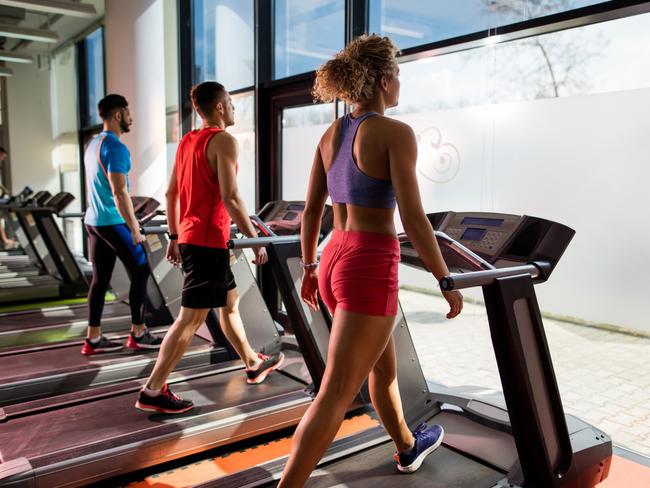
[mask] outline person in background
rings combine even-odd
[[[222,85],[212,80],[195,86],[190,93],[193,105],[202,121],[201,127],[186,134],[181,141],[177,150],[175,163],[166,194],[169,237],[167,259],[174,264],[182,264],[185,273],[180,314],[165,337],[155,366],[135,405],[139,409],[147,412],[170,413],[181,413],[193,408],[193,402],[172,393],[166,383],[168,377],[187,349],[196,331],[204,323],[210,308],[219,308],[219,322],[226,337],[246,365],[247,382],[253,384],[262,383],[269,373],[280,367],[284,359],[282,352],[269,355],[255,352],[248,342],[239,312],[239,296],[230,266],[230,252],[227,247],[227,241],[230,237],[231,218],[243,234],[250,238],[258,236],[249,217],[237,185],[238,149],[236,139],[225,130],[234,124],[234,108],[230,95]],[[267,263],[266,249],[254,248],[255,264]]]
[[[125,347],[132,349],[159,349],[163,339],[152,334],[144,324],[144,310],[147,282],[150,273],[139,223],[135,215],[130,195],[128,174],[131,169],[131,159],[129,150],[120,140],[121,135],[129,131],[133,121],[126,98],[117,94],[109,94],[98,103],[99,114],[103,121],[103,130],[88,145],[84,158],[87,198],[87,208],[84,219],[89,241],[90,260],[93,266],[93,274],[88,296],[89,319],[86,339],[81,349],[82,354],[90,355],[121,350]],[[117,258],[123,263],[130,278],[129,304],[131,311],[131,331],[125,345],[108,339],[101,332],[101,319],[106,295]]]
[[[17,246],[17,242],[14,240],[8,237],[5,230],[4,221],[0,219],[0,240],[2,241],[2,245],[4,249],[15,249]],[[2,177],[4,164],[8,154],[4,147],[0,146],[0,178]],[[3,183],[0,183],[0,190],[3,194],[8,195],[10,194],[9,190],[5,187]]]
[[[396,60],[397,49],[389,38],[372,35],[358,37],[318,70],[313,92],[317,99],[328,102],[339,99],[355,106],[353,111],[336,121],[326,130],[317,147],[309,182],[301,232],[303,268],[301,297],[313,310],[318,308],[317,290],[333,316],[326,367],[320,390],[295,431],[291,453],[278,488],[302,487],[337,433],[349,407],[367,377],[372,404],[396,446],[395,459],[399,472],[415,472],[427,456],[442,443],[443,427],[422,424],[412,432],[405,422],[397,380],[396,352],[392,334],[398,307],[398,267],[400,252],[393,216],[397,206],[405,231],[420,256],[437,281],[448,273],[431,225],[424,212],[416,178],[417,143],[414,132],[407,124],[384,116],[385,109],[398,105],[400,88],[399,69]],[[317,246],[321,218],[328,195],[334,206],[334,231],[318,263]],[[463,298],[459,291],[443,292],[450,308],[447,318],[456,317],[462,310]]]

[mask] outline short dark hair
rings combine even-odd
[[[2,153],[7,154],[7,150],[2,146],[0,146],[0,153]]]
[[[128,107],[128,103],[125,97],[121,95],[117,94],[109,94],[99,101],[98,106],[98,111],[101,118],[105,120],[109,118],[112,114],[115,109],[123,109]]]
[[[211,113],[215,104],[223,97],[226,92],[225,86],[215,81],[206,81],[193,87],[190,94],[194,106],[198,108],[202,113],[207,114]]]

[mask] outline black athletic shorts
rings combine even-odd
[[[235,279],[230,267],[230,251],[226,249],[213,248],[188,244],[180,244],[179,248],[184,272],[184,279],[181,304],[183,307],[196,309],[201,308],[214,308],[226,306],[228,291],[236,287]]]

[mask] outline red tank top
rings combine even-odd
[[[227,212],[221,196],[217,174],[210,167],[207,160],[206,151],[209,140],[223,129],[209,127],[189,132],[183,137],[178,148],[175,161],[180,203],[180,224],[178,240],[179,244],[187,244],[215,248],[227,248],[227,241],[230,237],[230,229],[231,219]]]

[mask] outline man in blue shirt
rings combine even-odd
[[[103,131],[94,138],[87,147],[84,158],[87,198],[87,208],[84,221],[89,239],[91,261],[93,265],[93,276],[88,296],[89,316],[87,336],[81,351],[85,355],[116,351],[125,347],[133,349],[159,349],[162,339],[150,333],[144,324],[144,306],[149,269],[142,244],[144,237],[140,232],[140,227],[135,215],[129,192],[128,174],[131,168],[130,151],[120,140],[121,134],[129,131],[133,122],[126,99],[121,95],[109,94],[98,103],[99,114],[103,121]],[[129,275],[131,282],[129,298],[132,319],[131,332],[125,345],[110,340],[101,334],[101,319],[106,295],[117,257],[121,260]]]

